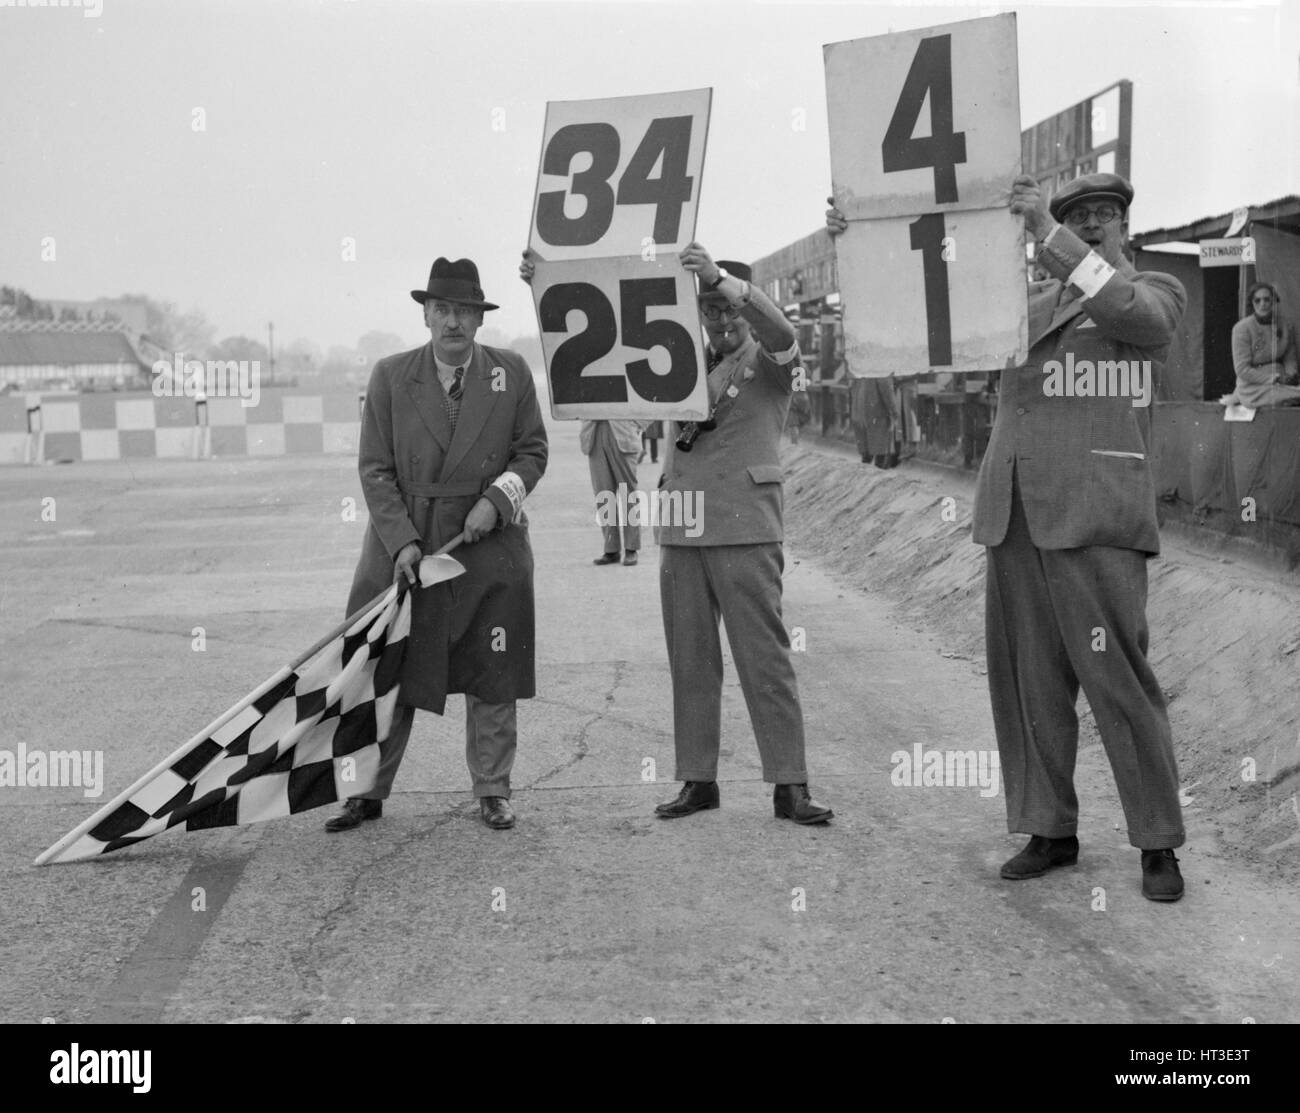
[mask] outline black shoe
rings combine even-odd
[[[636,551],[632,550],[627,552],[624,556],[622,562],[624,566],[635,566],[638,561],[638,556]]]
[[[830,808],[822,806],[813,801],[806,784],[796,785],[776,785],[773,794],[774,813],[776,817],[790,819],[799,824],[812,824],[823,823],[833,818],[833,812]]]
[[[494,829],[507,829],[513,827],[515,823],[515,817],[507,799],[499,796],[488,796],[480,798],[480,806],[481,818],[486,825]]]
[[[1001,877],[1005,879],[1020,880],[1041,876],[1054,867],[1076,864],[1078,858],[1079,846],[1077,837],[1050,838],[1034,835],[1024,849],[1001,866]]]
[[[1146,898],[1155,901],[1176,901],[1182,897],[1184,890],[1184,884],[1176,857],[1172,849],[1142,850],[1141,860],[1142,872],[1142,892]]]
[[[344,802],[344,808],[342,813],[328,820],[325,826],[326,832],[336,832],[350,829],[358,826],[365,821],[379,818],[382,814],[382,800],[351,798]]]
[[[685,816],[701,810],[710,810],[720,808],[720,793],[716,782],[684,782],[678,796],[672,801],[657,805],[654,813],[662,818],[676,818]]]
[[[599,558],[593,560],[593,564],[598,565],[605,565],[618,563],[620,559],[620,552],[606,553]]]

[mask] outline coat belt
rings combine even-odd
[[[409,496],[424,498],[453,498],[479,494],[486,486],[478,481],[464,481],[448,483],[424,483],[398,478],[397,483],[401,492]]]

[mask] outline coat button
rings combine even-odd
[[[1026,413],[1025,408],[1019,407],[1016,411],[1017,415],[1022,416]]]
[[[419,463],[419,459],[418,455],[411,455],[410,459],[412,463]]]

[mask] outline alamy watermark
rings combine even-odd
[[[183,353],[176,352],[171,362],[159,359],[152,366],[153,377],[152,392],[157,397],[188,397],[200,399],[211,397],[238,397],[243,408],[256,407],[260,398],[260,361],[210,360],[206,361],[186,360]]]
[[[38,749],[29,750],[25,743],[19,742],[16,752],[0,748],[0,787],[81,787],[86,798],[97,798],[102,794],[104,754],[102,750],[91,750],[46,751]]]
[[[617,492],[607,490],[599,492],[596,497],[596,514],[598,523],[603,527],[626,526],[681,527],[687,537],[696,538],[703,533],[702,519],[704,491],[661,490],[647,491],[638,489],[629,491],[626,484],[620,483]]]
[[[97,18],[102,15],[103,5],[103,0],[0,0],[0,8],[80,8],[84,18]]]
[[[1048,397],[1129,397],[1133,407],[1148,407],[1152,402],[1153,384],[1151,360],[1075,360],[1073,353],[1067,353],[1065,363],[1055,360],[1045,362],[1042,369],[1044,375],[1043,392]]]
[[[910,752],[899,750],[891,754],[891,784],[900,787],[979,787],[981,797],[989,798],[998,795],[1000,776],[1000,754],[996,751],[927,750],[919,743],[915,743]]]

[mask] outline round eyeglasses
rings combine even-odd
[[[724,316],[728,319],[734,319],[738,317],[741,311],[737,308],[729,305],[719,305],[715,303],[701,303],[700,311],[707,320],[714,322],[721,320]]]
[[[1121,215],[1121,210],[1112,205],[1100,205],[1092,209],[1077,207],[1070,210],[1066,215],[1065,220],[1071,226],[1080,227],[1087,223],[1091,216],[1095,216],[1099,223],[1108,224]]]

